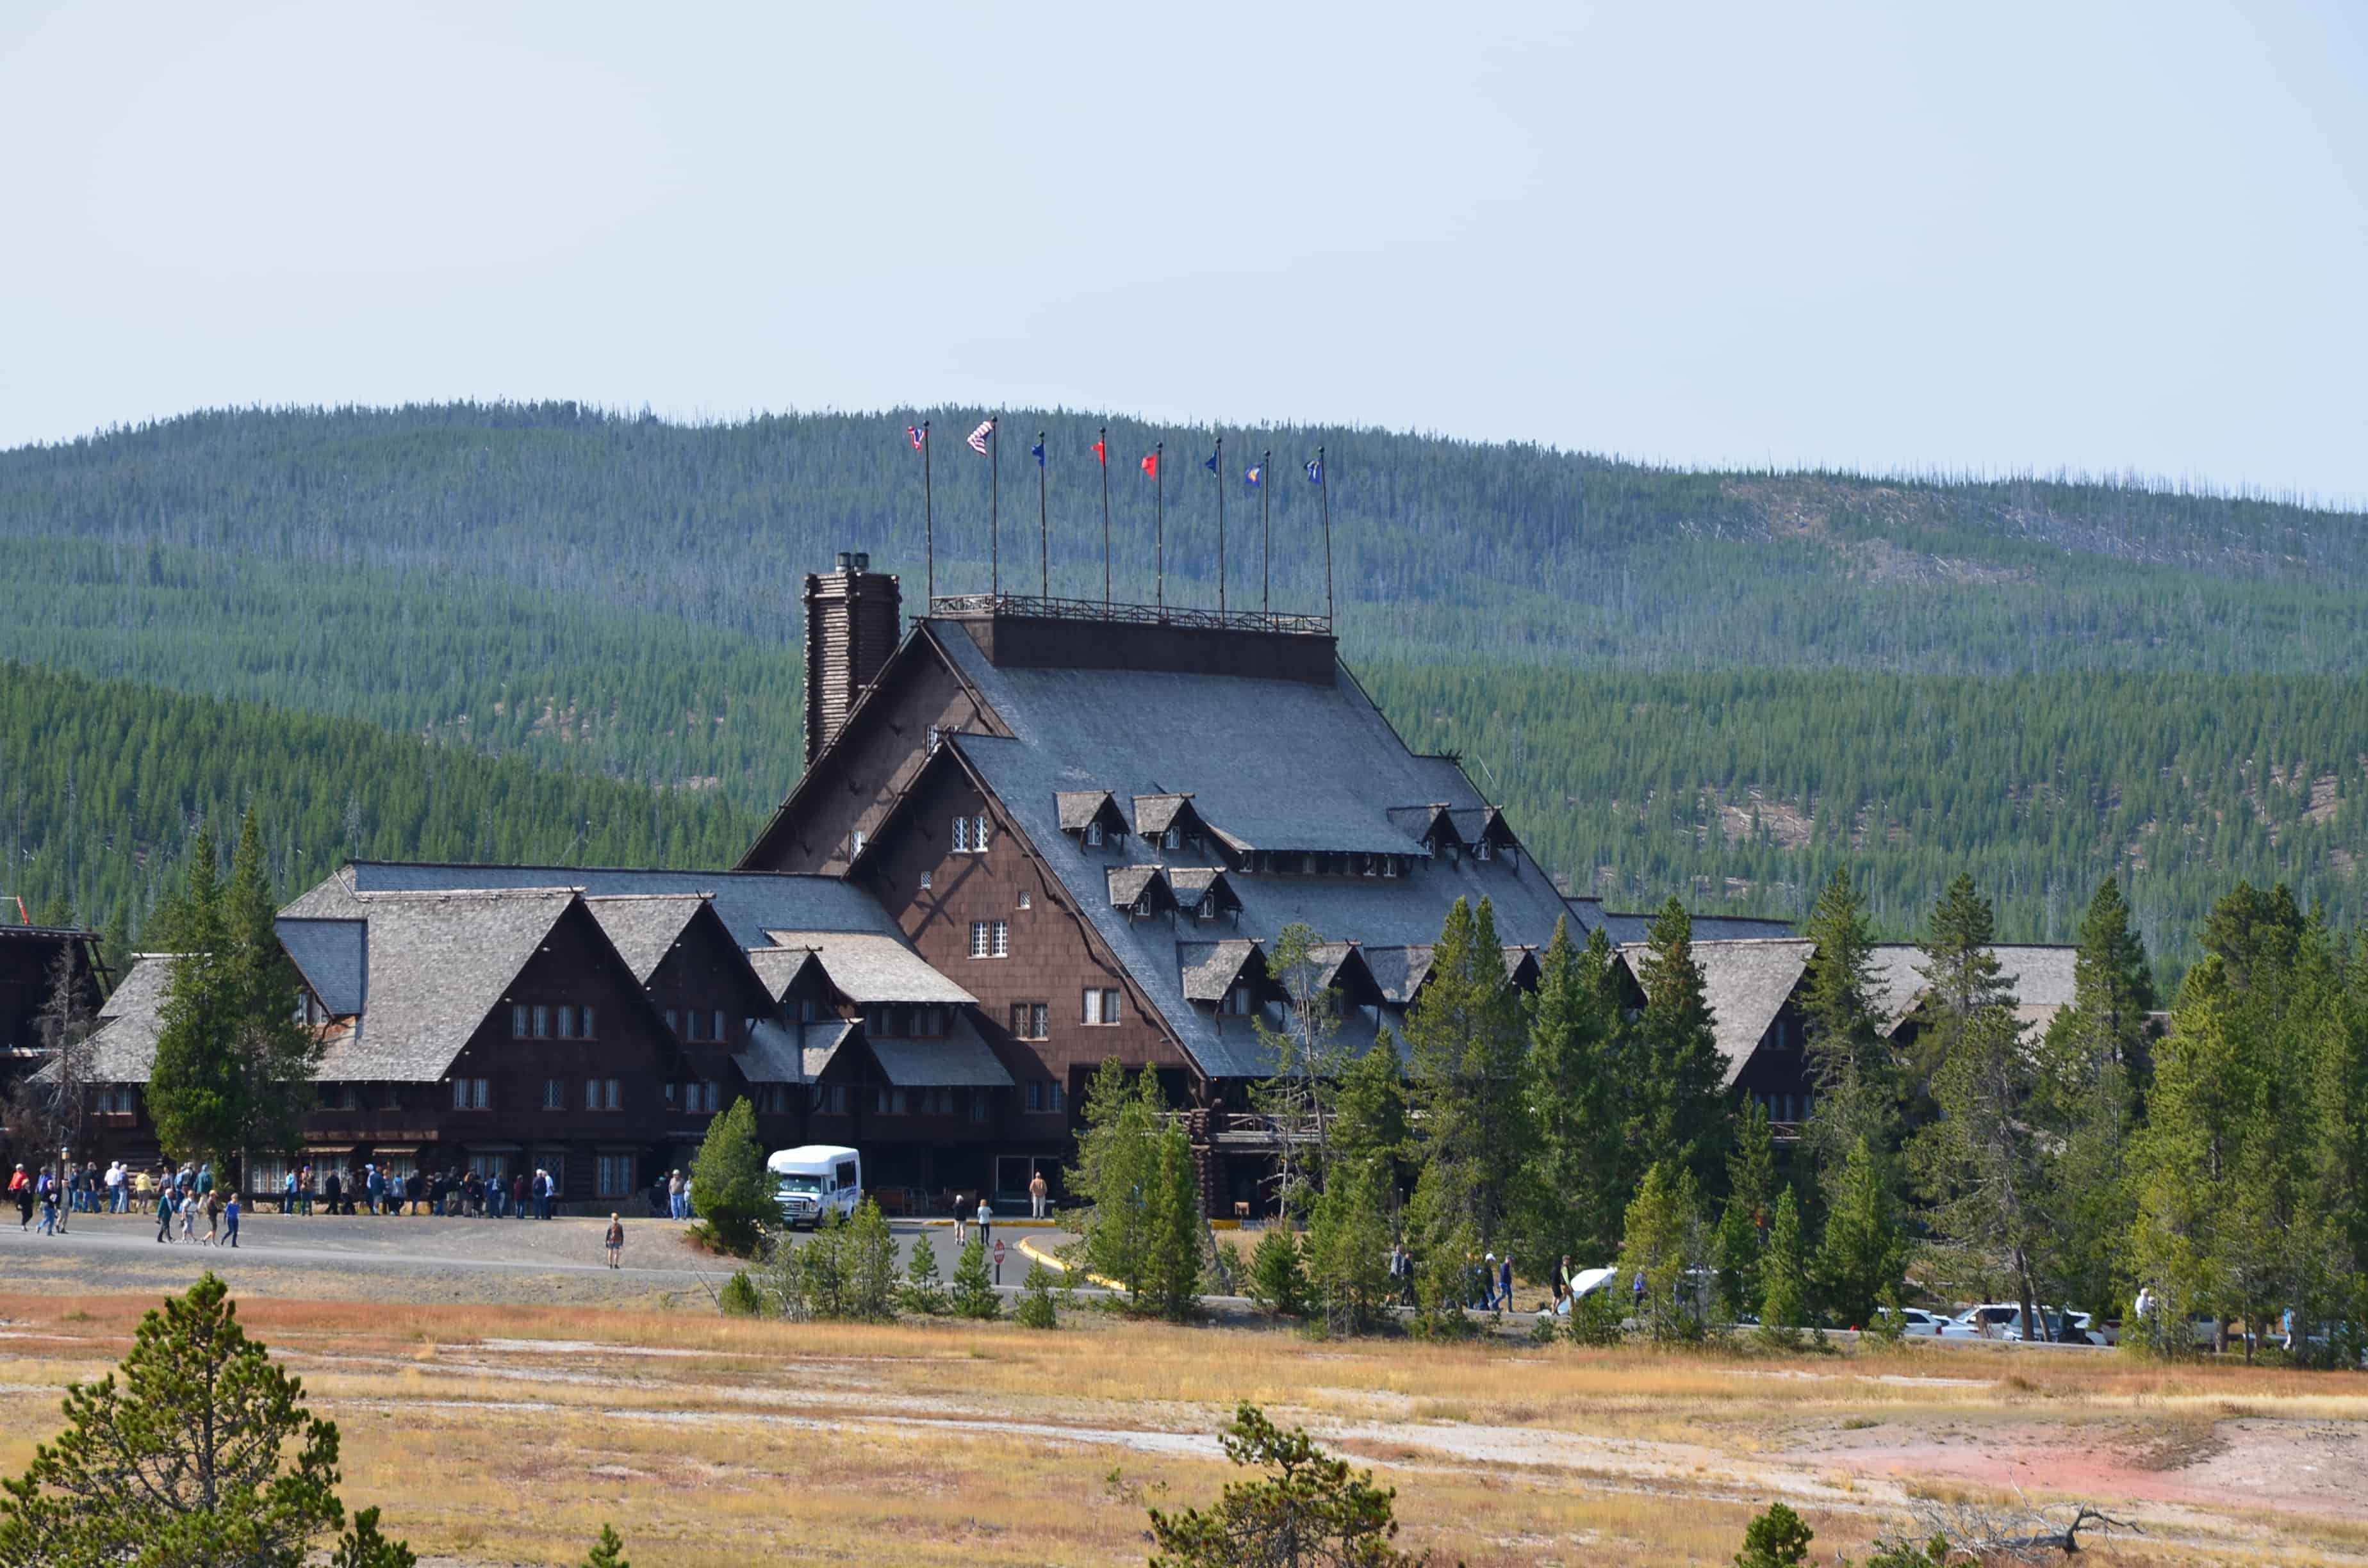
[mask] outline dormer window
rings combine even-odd
[[[1254,1010],[1250,985],[1245,984],[1235,984],[1228,990],[1220,1004],[1219,1012],[1235,1016],[1247,1016]]]
[[[1213,892],[1203,895],[1195,910],[1195,920],[1205,922],[1215,920],[1217,913],[1217,901]]]
[[[1169,851],[1181,848],[1182,835],[1178,828],[1171,826],[1162,834],[1162,846]]]
[[[1381,858],[1381,875],[1386,878],[1395,878],[1400,874],[1399,858],[1395,856],[1385,856]]]
[[[1492,846],[1489,840],[1483,838],[1474,846],[1474,854],[1477,860],[1486,862],[1493,858]]]
[[[1085,845],[1088,847],[1100,847],[1104,842],[1104,828],[1099,821],[1090,821],[1086,826],[1084,835]]]
[[[863,852],[869,837],[863,829],[854,829],[851,835],[851,853],[853,857],[860,857]]]

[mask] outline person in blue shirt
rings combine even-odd
[[[224,1244],[233,1248],[239,1247],[239,1231],[241,1213],[241,1205],[238,1194],[233,1190],[229,1195],[223,1212],[225,1230],[223,1240]]]

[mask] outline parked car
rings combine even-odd
[[[1985,1338],[2019,1343],[2028,1338],[2020,1303],[1980,1303],[1944,1322],[1938,1333],[1944,1338]],[[2042,1304],[2039,1311],[2046,1339],[2053,1342],[2089,1345],[2104,1343],[2093,1332],[2089,1314]]]
[[[1910,1336],[1940,1336],[1943,1325],[1950,1321],[1944,1315],[1916,1307],[1903,1307],[1898,1310],[1902,1324],[1901,1333]],[[1892,1309],[1878,1306],[1876,1312],[1877,1318],[1888,1316]]]

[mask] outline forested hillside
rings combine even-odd
[[[351,856],[625,865],[729,863],[751,835],[755,818],[711,792],[657,791],[605,779],[565,777],[394,734],[363,722],[206,699],[0,662],[0,853],[7,869],[0,888],[37,912],[63,906],[84,921],[136,926],[162,891],[178,884],[189,840],[203,819],[225,840],[250,802],[270,828],[276,882],[292,890]]]
[[[1683,888],[1696,902],[1793,914],[1834,857],[1848,855],[1893,930],[1909,930],[1949,869],[1973,869],[2015,937],[2057,935],[2100,876],[2119,866],[2156,950],[2180,956],[2210,893],[2239,878],[2293,880],[2304,899],[2356,908],[2361,752],[2368,749],[2368,518],[2289,504],[2091,483],[1873,480],[1842,475],[1684,472],[1550,450],[1343,428],[1225,429],[1228,599],[1258,602],[1262,504],[1271,504],[1275,606],[1321,607],[1325,539],[1303,460],[1326,449],[1340,619],[1349,655],[1416,744],[1463,749],[1549,864],[1623,903]],[[776,417],[695,427],[552,404],[209,413],[0,456],[0,543],[9,568],[0,656],[356,720],[560,772],[708,792],[734,812],[770,806],[797,768],[799,585],[838,548],[865,549],[922,595],[921,464],[904,426],[932,421],[939,590],[986,586],[989,463],[962,445],[977,409]],[[1217,547],[1211,432],[1109,420],[1115,594],[1151,598],[1155,490],[1137,460],[1163,440],[1168,602],[1214,604]],[[1099,415],[1017,410],[1003,415],[1001,578],[1007,589],[1037,586],[1035,432],[1046,430],[1053,590],[1099,597],[1102,582]],[[1272,451],[1264,488],[1246,485],[1241,469]],[[48,843],[20,824],[18,852]]]

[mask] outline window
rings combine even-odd
[[[865,831],[859,828],[853,831],[851,836],[851,856],[860,857],[863,852],[869,840]]]
[[[970,955],[974,959],[986,958],[1005,958],[1009,957],[1008,922],[1001,920],[972,922]]]
[[[1049,1038],[1049,1004],[1042,1002],[1013,1002],[1009,1009],[1011,1033],[1018,1039],[1041,1040]]]
[[[1215,918],[1217,912],[1215,896],[1212,890],[1202,895],[1195,909],[1195,919],[1201,921],[1211,921]]]
[[[600,1109],[600,1080],[587,1078],[585,1082],[585,1109],[588,1111],[597,1111]]]
[[[529,1008],[523,1005],[514,1005],[512,1008],[512,1038],[521,1039],[529,1038],[530,1031]]]
[[[967,853],[970,849],[970,830],[971,821],[968,817],[958,816],[952,820],[951,850],[955,853]]]
[[[1049,1110],[1058,1113],[1065,1110],[1065,1088],[1064,1085],[1056,1081],[1050,1085],[1049,1093]]]
[[[670,1081],[665,1087],[665,1095],[666,1102],[670,1106],[676,1103],[677,1096],[677,1085]]]
[[[135,1091],[127,1086],[101,1088],[98,1097],[98,1109],[103,1114],[132,1114],[136,1108],[134,1096]]]
[[[1028,1085],[1027,1098],[1027,1110],[1031,1113],[1041,1113],[1044,1108],[1046,1082],[1041,1080],[1030,1080]]]
[[[580,1007],[579,1014],[580,1038],[588,1040],[597,1039],[595,1009],[589,1005]]]
[[[989,923],[981,921],[975,921],[971,924],[970,958],[982,959],[989,956],[991,936]]]
[[[1120,1022],[1120,991],[1114,988],[1088,988],[1084,993],[1084,1022],[1087,1025],[1114,1025]]]
[[[556,1033],[558,1038],[568,1039],[575,1037],[575,1008],[569,1005],[561,1005],[556,1009]]]
[[[992,957],[1005,958],[1009,956],[1008,925],[1008,921],[998,920],[992,923]]]
[[[1484,838],[1474,846],[1474,858],[1480,861],[1490,861],[1493,858],[1493,846],[1487,839]]]
[[[706,1017],[702,1011],[690,1010],[686,1014],[687,1040],[693,1041],[702,1040],[706,1038],[705,1031]]]
[[[1097,820],[1088,823],[1085,830],[1084,842],[1087,847],[1100,847],[1104,841],[1104,830],[1102,824]]]
[[[1393,856],[1383,857],[1381,875],[1385,878],[1394,878],[1399,875],[1399,858]]]
[[[597,1162],[597,1196],[605,1199],[623,1198],[632,1195],[635,1188],[635,1161],[632,1155],[600,1154]]]
[[[1032,908],[1032,901],[1030,892],[1023,891],[1018,894],[1017,906],[1018,910],[1026,911]]]
[[[989,1101],[989,1092],[982,1087],[969,1091],[968,1119],[973,1123],[984,1123],[987,1119]]]
[[[1246,983],[1238,983],[1229,988],[1220,1004],[1218,1010],[1222,1013],[1241,1016],[1247,1015],[1253,1011],[1251,987]]]
[[[712,1033],[710,1038],[717,1041],[728,1041],[730,1038],[728,1030],[725,1011],[720,1007],[712,1010]]]
[[[928,753],[933,756],[939,749],[942,741],[943,732],[942,727],[934,725],[928,727]]]
[[[665,1020],[670,1033],[675,1033],[679,1039],[681,1032],[680,1018],[677,1009],[667,1009],[665,1013]]]
[[[919,886],[922,891],[930,891],[933,885],[933,873],[928,870],[923,870],[919,876]]]
[[[620,1081],[614,1078],[604,1080],[605,1098],[605,1109],[613,1111],[620,1108]]]
[[[538,1039],[549,1038],[549,1009],[546,1006],[537,1005],[531,1008],[532,1037]]]
[[[972,831],[973,847],[973,852],[983,854],[987,851],[989,841],[988,818],[983,812],[973,819]]]
[[[1163,833],[1161,842],[1163,847],[1171,851],[1180,847],[1182,835],[1180,830],[1171,825]]]
[[[482,1077],[471,1078],[456,1078],[452,1080],[452,1108],[457,1110],[485,1109],[488,1103],[488,1080]]]

